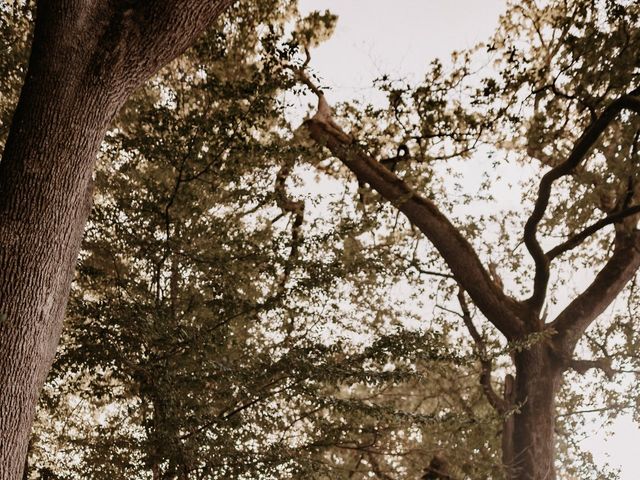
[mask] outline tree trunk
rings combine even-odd
[[[118,105],[104,104],[100,89],[83,86],[79,59],[50,47],[45,53],[42,44],[45,40],[41,31],[36,33],[30,66],[0,166],[0,309],[3,319],[0,328],[0,479],[18,479],[23,468],[30,430],[39,393],[53,359],[60,333],[70,285],[85,223],[90,209],[92,167],[103,135]]]
[[[505,464],[510,480],[555,480],[556,476],[554,467],[555,451],[555,398],[561,384],[562,368],[552,355],[551,350],[544,341],[515,354],[516,373],[515,386],[515,401],[519,411],[513,415],[511,442],[503,440],[503,449],[507,446],[512,459],[505,458]]]
[[[33,43],[27,74],[0,165],[0,480],[21,479],[29,436],[39,392],[52,362],[61,330],[70,286],[85,224],[90,210],[93,167],[101,141],[112,119],[133,89],[188,46],[198,34],[230,4],[231,0],[190,0],[154,2],[104,2],[100,0],[47,0],[39,3]]]

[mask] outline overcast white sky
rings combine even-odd
[[[419,81],[429,62],[436,56],[446,60],[452,51],[464,49],[488,38],[497,25],[499,16],[505,8],[506,0],[300,0],[300,7],[303,14],[313,10],[330,10],[340,16],[336,31],[330,40],[313,51],[311,66],[322,79],[322,85],[330,88],[327,95],[330,102],[353,99],[365,99],[375,102],[378,98],[371,82],[384,73],[411,81]],[[602,433],[595,432],[584,441],[599,462],[622,467],[621,480],[638,480],[640,430],[632,422],[630,417],[621,417],[614,427],[616,434],[607,440]]]
[[[312,52],[312,65],[322,76],[325,85],[332,87],[331,100],[336,101],[352,98],[361,98],[372,94],[371,81],[383,73],[418,81],[426,69],[427,64],[435,57],[447,59],[452,51],[470,47],[488,38],[495,28],[500,14],[506,5],[503,0],[300,0],[301,12],[328,9],[339,15],[338,26],[332,38]]]

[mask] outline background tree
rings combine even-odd
[[[337,124],[321,90],[299,68],[292,69],[319,98],[318,112],[306,124],[313,139],[326,148],[355,174],[360,184],[367,184],[395,206],[432,243],[460,290],[457,296],[460,312],[481,352],[485,342],[473,322],[468,299],[511,346],[515,376],[512,397],[502,398],[493,388],[488,367],[480,377],[490,403],[506,418],[503,430],[503,461],[512,479],[555,479],[555,403],[565,374],[570,368],[582,372],[598,367],[612,375],[611,357],[581,359],[579,343],[589,326],[621,295],[639,267],[635,166],[640,101],[637,95],[638,10],[627,2],[551,2],[540,7],[536,2],[514,2],[503,18],[500,29],[486,47],[497,72],[472,82],[473,55],[458,54],[458,66],[449,74],[436,62],[423,85],[413,89],[396,87],[384,78],[389,94],[389,111],[378,113],[377,122],[386,117],[388,127],[377,127],[377,138],[370,144],[371,131],[358,126],[348,135]],[[484,144],[508,151],[507,161],[541,161],[538,189],[525,189],[523,199],[530,206],[527,218],[520,211],[481,215],[455,225],[446,217],[457,211],[440,195],[448,186],[436,161],[469,157]],[[566,273],[576,270],[574,248],[591,245],[580,258],[594,279],[568,299],[559,298],[567,283]],[[387,168],[376,154],[400,144],[409,144],[409,155],[398,175]],[[510,275],[506,288],[496,271],[496,258]],[[491,165],[485,177],[488,185],[495,181],[496,165]],[[501,234],[483,240],[479,233],[495,229]],[[522,241],[531,260],[524,257],[517,247]],[[556,196],[552,195],[560,182],[568,188]],[[539,239],[561,238],[557,243]],[[505,389],[510,391],[508,374]]]
[[[365,248],[355,237],[377,229],[374,217],[364,224],[343,192],[334,199],[294,197],[295,184],[304,181],[311,152],[291,144],[279,97],[292,82],[285,76],[274,76],[275,64],[288,56],[292,46],[282,37],[293,7],[275,3],[239,6],[230,13],[239,21],[223,38],[215,32],[158,76],[128,103],[104,143],[96,179],[96,203],[85,237],[78,278],[72,292],[67,330],[47,387],[31,448],[29,477],[142,478],[355,478],[403,471],[409,476],[420,476],[422,459],[451,442],[462,457],[494,437],[495,419],[475,395],[467,401],[461,397],[477,389],[474,383],[460,380],[471,359],[451,353],[445,336],[402,327],[403,312],[389,294],[397,274],[405,269],[397,261],[398,242],[383,241]],[[495,463],[490,460],[468,464],[469,472],[483,472]],[[331,16],[313,15],[303,25],[331,22]],[[419,385],[429,386],[422,395],[412,391]]]

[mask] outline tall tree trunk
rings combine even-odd
[[[92,167],[103,135],[118,105],[105,103],[107,95],[100,88],[82,85],[82,67],[87,66],[80,51],[70,52],[69,44],[82,41],[72,27],[63,37],[54,42],[43,28],[37,28],[30,65],[0,166],[0,309],[3,319],[0,328],[0,479],[20,479],[36,403],[57,346],[70,285],[84,227],[90,208]],[[53,42],[54,48],[44,46],[44,42]]]
[[[35,30],[28,70],[0,166],[0,480],[15,480],[21,478],[32,423],[39,392],[52,362],[60,334],[72,276],[91,202],[91,180],[96,154],[109,123],[134,88],[187,47],[200,32],[232,2],[228,0],[164,0],[160,2],[141,2],[89,0],[47,0],[39,3]]]
[[[503,441],[503,449],[507,446],[512,459],[505,458],[509,478],[513,480],[555,480],[556,476],[554,467],[555,451],[555,398],[561,384],[562,368],[554,358],[548,345],[543,342],[515,354],[516,375],[515,384],[515,401],[519,411],[513,415],[511,441]]]

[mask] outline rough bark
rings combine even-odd
[[[514,462],[513,440],[514,424],[514,419],[513,412],[507,410],[502,413],[504,416],[501,435],[502,462],[508,473]],[[503,398],[504,404],[510,407],[515,405],[515,378],[510,374],[505,375]]]
[[[133,89],[188,46],[193,40],[232,1],[226,0],[197,0],[178,2],[146,2],[134,7],[132,2],[87,0],[61,1],[47,0],[38,4],[34,38],[27,74],[0,165],[0,480],[21,479],[33,416],[41,387],[52,362],[59,337],[71,281],[84,227],[91,205],[91,178],[97,151],[108,125]]]
[[[545,341],[517,353],[515,357],[516,374],[515,385],[515,403],[518,408],[513,417],[513,427],[511,447],[512,463],[506,466],[510,479],[515,480],[555,480],[556,476],[554,465],[555,455],[555,399],[561,383],[562,375],[562,368]]]

